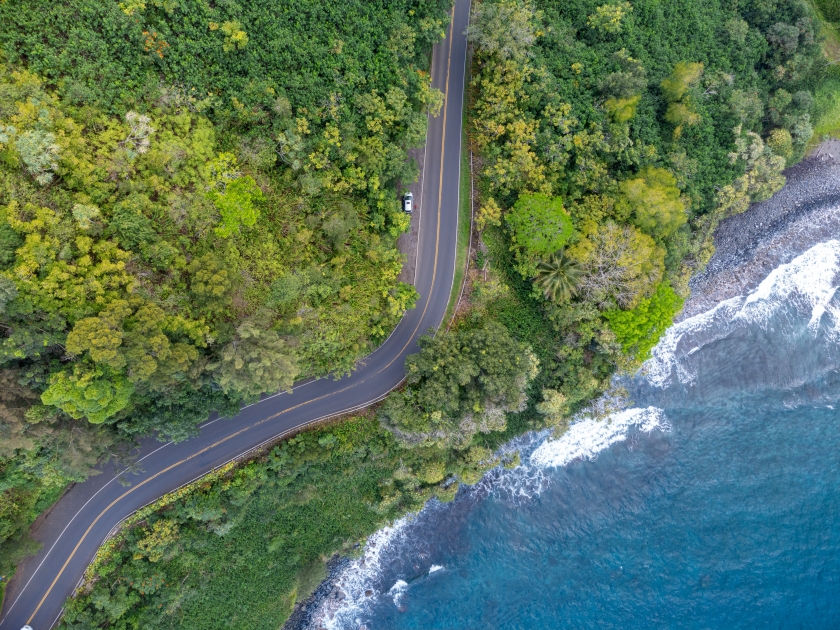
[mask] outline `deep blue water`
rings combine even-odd
[[[840,410],[840,297],[835,296],[840,244],[819,246],[769,277],[751,298],[731,301],[713,312],[678,325],[659,346],[647,374],[625,381],[635,407],[657,407],[660,426],[583,424],[576,434],[545,444],[535,436],[522,450],[524,465],[515,472],[499,471],[449,505],[433,505],[403,527],[380,552],[375,573],[356,577],[375,593],[340,613],[333,624],[370,630],[622,628],[840,628]],[[614,437],[599,442],[599,431]]]

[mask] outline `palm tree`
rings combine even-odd
[[[562,302],[567,300],[577,293],[577,282],[582,273],[579,263],[566,256],[564,252],[561,250],[550,255],[548,259],[539,262],[537,266],[537,274],[534,280],[535,285],[541,288],[546,298],[555,302]]]

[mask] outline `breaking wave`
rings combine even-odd
[[[775,269],[748,295],[725,300],[712,309],[676,323],[665,334],[638,375],[629,380],[650,404],[635,406],[626,404],[609,414],[582,413],[574,419],[567,432],[556,439],[549,430],[522,435],[500,449],[499,456],[519,452],[522,464],[513,470],[499,466],[487,473],[473,488],[463,488],[452,506],[433,501],[418,516],[405,518],[369,537],[362,557],[350,563],[336,581],[338,595],[322,604],[313,627],[334,630],[349,628],[365,629],[365,614],[387,596],[400,611],[413,585],[444,567],[427,563],[428,570],[398,578],[390,587],[384,583],[383,570],[411,549],[416,555],[422,544],[413,530],[413,523],[433,517],[435,510],[457,509],[458,502],[492,500],[521,506],[535,500],[551,483],[552,470],[577,461],[595,459],[601,452],[635,435],[673,430],[664,410],[668,405],[649,392],[671,390],[671,400],[697,384],[699,375],[716,374],[715,390],[721,398],[727,398],[729,389],[744,386],[741,376],[709,368],[709,362],[720,359],[714,345],[726,341],[732,348],[734,369],[748,372],[752,380],[746,388],[765,378],[764,387],[778,386],[773,377],[790,387],[809,385],[807,369],[818,367],[821,373],[840,367],[840,305],[836,301],[840,268],[840,241],[832,240],[816,245],[790,262]],[[761,358],[770,366],[797,364],[789,369],[762,369],[762,365],[742,367],[754,359],[755,340],[745,332],[763,331],[775,340]],[[804,335],[835,356],[836,360],[788,361],[788,357],[802,352],[802,345],[793,342]]]

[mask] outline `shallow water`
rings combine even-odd
[[[524,465],[513,471],[496,470],[449,505],[433,504],[415,517],[377,535],[362,567],[357,561],[341,580],[347,602],[323,620],[331,628],[403,629],[698,628],[840,628],[840,417],[840,299],[837,295],[840,243],[830,240],[774,271],[750,296],[731,299],[714,310],[683,321],[669,331],[640,375],[623,383],[630,392],[633,406],[602,422],[584,418],[558,441],[539,435],[525,436],[511,447],[520,448]]]

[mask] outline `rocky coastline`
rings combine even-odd
[[[715,252],[707,266],[690,281],[691,294],[676,322],[709,310],[724,300],[749,293],[775,268],[790,261],[817,243],[833,238],[840,238],[840,140],[830,140],[823,143],[808,157],[785,171],[786,185],[769,200],[751,205],[747,211],[721,222],[714,235]],[[327,577],[308,598],[298,603],[281,630],[322,630],[318,613],[326,602],[344,598],[338,583],[342,572],[351,561],[346,557],[335,556],[327,562]]]
[[[309,630],[316,627],[317,621],[315,617],[323,604],[329,600],[336,599],[341,599],[342,595],[337,584],[338,578],[351,561],[350,557],[335,555],[326,562],[327,576],[309,597],[297,603],[292,614],[283,625],[281,630]]]
[[[680,321],[711,309],[723,300],[749,293],[775,268],[788,262],[817,243],[833,238],[840,238],[840,140],[828,140],[820,145],[811,155],[785,171],[786,185],[769,200],[754,204],[745,212],[722,221],[714,235],[715,252],[705,269],[690,281],[691,296],[676,321]]]

